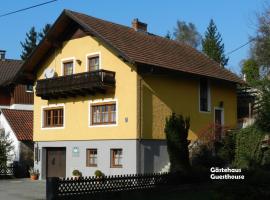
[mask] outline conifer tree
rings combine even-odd
[[[223,67],[226,65],[227,65],[229,59],[225,56],[224,49],[224,45],[222,42],[221,34],[218,31],[213,19],[211,19],[208,27],[204,37],[202,41],[202,51],[211,58],[217,62]]]
[[[46,24],[42,30],[42,31],[38,33],[38,35],[39,39],[38,37],[39,41],[40,41],[44,38],[46,34],[49,30],[51,28],[51,24]]]
[[[36,31],[34,26],[32,27],[31,28],[27,34],[26,32],[26,37],[25,42],[21,42],[21,45],[23,49],[22,51],[21,58],[22,60],[26,60],[30,55],[34,49],[35,49],[37,45],[45,36],[48,31],[51,27],[51,25],[50,24],[46,24],[43,29],[39,32]]]
[[[26,32],[26,37],[25,42],[21,42],[21,45],[23,49],[22,51],[21,58],[22,60],[26,60],[35,48],[36,48],[37,44],[37,39],[38,33],[36,31],[34,25],[27,34]]]

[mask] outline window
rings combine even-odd
[[[33,85],[26,85],[26,92],[33,92]]]
[[[100,65],[99,60],[99,56],[94,56],[96,57],[89,57],[88,60],[88,70],[90,71],[94,71],[99,69],[99,63]]]
[[[97,104],[91,105],[91,125],[110,124],[116,124],[116,104],[115,102],[111,102],[109,103],[101,104]]]
[[[97,165],[97,149],[87,149],[86,156],[87,156],[86,161],[86,166],[89,167],[96,167]]]
[[[44,112],[44,122],[43,127],[63,127],[63,108],[54,108],[52,109],[45,109]]]
[[[122,149],[111,149],[111,167],[116,168],[114,167],[118,167],[121,168],[123,164],[122,163],[122,158],[123,160],[122,153],[123,153]]]
[[[67,61],[69,62],[64,62],[63,65],[63,74],[64,76],[68,75],[72,75],[73,73],[73,61]]]
[[[201,79],[200,82],[200,111],[207,112],[211,111],[210,110],[210,101],[209,97],[210,99],[209,86],[208,81],[205,79]]]

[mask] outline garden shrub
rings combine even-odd
[[[237,131],[235,136],[236,138],[236,147],[234,165],[239,168],[253,168],[258,166],[262,164],[261,161],[262,161],[263,153],[261,149],[261,141],[264,136],[264,133],[255,125]]]
[[[185,118],[181,115],[178,115],[174,113],[166,119],[165,129],[164,130],[166,134],[167,144],[167,148],[169,156],[170,164],[171,162],[170,171],[173,172],[180,172],[178,171],[184,172],[188,171],[190,167],[189,158],[189,152],[188,148],[189,142],[187,139],[190,126],[190,120],[189,118]]]

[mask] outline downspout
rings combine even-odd
[[[141,96],[142,92],[142,78],[138,73],[139,83],[138,85],[137,83],[138,90],[139,88],[138,94],[138,98],[137,98],[139,101],[137,105],[138,105],[139,113],[138,111],[139,118],[138,123],[139,121],[138,133],[139,131],[138,138],[139,136],[138,145],[138,172],[141,173],[142,173],[141,168],[142,168],[141,163],[141,149],[142,133],[142,94]],[[138,67],[137,70],[138,72]]]

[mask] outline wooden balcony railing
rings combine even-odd
[[[114,89],[115,85],[115,72],[104,70],[96,70],[98,71],[80,73],[71,75],[55,77],[53,78],[38,80],[36,88],[36,95],[44,99],[54,99],[71,97],[80,96],[93,95],[99,92],[104,93],[110,89]]]

